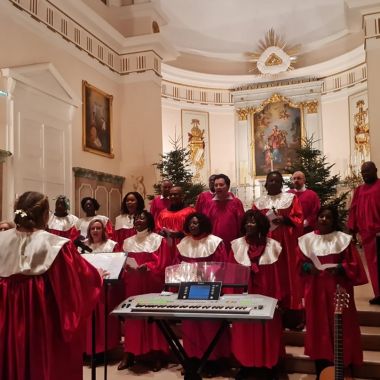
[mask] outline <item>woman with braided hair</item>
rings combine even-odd
[[[26,192],[17,199],[14,209],[16,228],[1,232],[0,239],[0,379],[29,380],[82,380],[82,333],[81,328],[87,320],[98,299],[101,291],[103,270],[97,270],[81,257],[70,240],[45,231],[49,216],[49,202],[46,196],[37,192]]]
[[[74,215],[69,213],[70,205],[69,199],[65,195],[60,195],[56,198],[55,207],[55,212],[51,214],[49,219],[48,226],[48,231],[56,235],[68,238],[74,237],[78,235],[78,232],[75,226],[78,220],[78,218]]]

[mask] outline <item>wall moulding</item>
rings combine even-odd
[[[94,197],[97,199],[101,206],[98,213],[108,216],[114,221],[120,210],[120,206],[122,195],[122,189],[125,177],[119,176],[78,167],[73,167],[73,170],[75,178],[75,214],[79,216],[83,216],[83,212],[81,209],[81,199],[87,196]]]
[[[120,47],[112,46],[108,43],[103,42],[102,39],[69,16],[55,5],[47,0],[32,1],[28,0],[7,0],[19,10],[29,15],[34,20],[45,25],[51,31],[62,37],[67,42],[72,44],[86,54],[119,75],[127,75],[131,73],[150,71],[154,72],[157,76],[161,76],[161,65],[162,57],[156,52],[154,48],[146,48],[140,51],[126,52],[122,52]],[[156,41],[152,41],[152,46],[157,46],[161,51],[160,43]]]
[[[103,182],[107,182],[119,185],[121,185],[125,182],[125,177],[111,174],[92,170],[90,169],[78,167],[74,167],[72,168],[75,177],[83,178],[92,179]]]

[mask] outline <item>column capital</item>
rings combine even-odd
[[[368,39],[376,38],[380,38],[380,8],[362,15],[362,27],[364,32],[364,36],[365,42],[365,44]]]

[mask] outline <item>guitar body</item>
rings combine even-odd
[[[321,372],[320,376],[320,380],[337,380],[335,377],[335,367],[331,366],[329,367],[327,367]],[[345,377],[343,378],[341,379],[343,380],[354,380],[350,377],[343,376]]]

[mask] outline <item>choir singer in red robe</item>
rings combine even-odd
[[[9,380],[82,380],[82,347],[80,330],[85,324],[100,295],[102,280],[97,270],[82,258],[70,240],[44,231],[49,217],[49,205],[47,197],[37,192],[26,192],[19,197],[15,204],[15,221],[17,228],[1,232],[0,239],[0,379]]]
[[[360,366],[363,360],[360,331],[354,297],[354,286],[367,283],[367,277],[359,255],[352,241],[352,237],[338,230],[339,218],[338,211],[333,207],[324,206],[319,210],[317,221],[317,230],[299,238],[298,249],[298,267],[303,277],[306,320],[305,354],[311,357],[316,363],[316,371],[318,377],[323,368],[334,363],[334,313],[335,309],[334,300],[336,289],[338,284],[345,289],[349,296],[348,308],[343,310],[343,339],[344,367],[351,365]]]
[[[70,238],[77,236],[78,232],[75,227],[78,219],[75,215],[69,213],[70,206],[68,198],[63,195],[57,197],[55,204],[55,212],[50,216],[48,224],[48,231],[59,236]]]
[[[113,239],[122,247],[125,239],[136,234],[136,231],[134,227],[134,220],[136,216],[141,214],[145,207],[144,199],[140,193],[136,192],[128,192],[124,197],[121,204],[121,214],[116,217]]]
[[[249,210],[245,214],[242,224],[243,237],[232,241],[231,248],[230,261],[239,264],[250,267],[251,273],[248,288],[248,294],[260,294],[278,299],[280,306],[284,295],[280,272],[279,259],[282,249],[280,243],[273,239],[267,237],[270,226],[269,220],[259,210]],[[232,346],[232,352],[242,367],[235,379],[240,380],[254,375],[263,380],[276,378],[276,367],[280,358],[285,355],[285,349],[282,340],[282,322],[280,312],[276,309],[273,319],[264,323],[233,322],[231,334]]]
[[[244,214],[244,209],[241,201],[231,193],[229,192],[230,184],[230,178],[224,174],[217,174],[214,182],[215,190],[215,196],[208,202],[204,204],[204,214],[210,218],[212,225],[212,233],[217,236],[223,239],[227,251],[229,250],[231,241],[239,237],[240,235],[241,222]]]
[[[170,257],[167,245],[165,239],[160,235],[154,232],[154,219],[151,213],[144,210],[140,214],[136,216],[134,224],[137,234],[126,239],[123,245],[123,250],[128,253],[127,263],[125,271],[123,275],[126,297],[150,293],[160,293],[164,288],[164,274],[166,266]],[[129,319],[124,322],[125,333],[124,338],[124,355],[123,359],[119,365],[117,370],[122,370],[133,366],[136,358],[140,359],[144,356],[150,359],[152,371],[157,371],[161,369],[162,361],[166,356],[168,352],[168,345],[164,337],[155,323],[150,323],[145,320],[137,320]]]
[[[297,238],[302,234],[303,224],[303,218],[302,209],[297,197],[294,194],[282,192],[283,182],[283,178],[281,173],[277,171],[273,171],[267,174],[265,186],[267,193],[254,202],[253,209],[257,209],[263,214],[267,216],[270,221],[271,225],[268,237],[275,239],[282,245],[282,254],[279,259],[279,265],[283,274],[283,287],[288,293],[290,297],[284,301],[285,308],[295,311],[290,313],[289,322],[299,319],[300,326],[290,326],[297,328],[302,328],[301,320],[302,316],[300,312],[295,312],[297,310],[302,310],[302,286],[296,266],[296,256]]]
[[[379,275],[380,266],[378,261],[376,241],[376,235],[380,234],[380,181],[377,175],[377,168],[373,162],[364,162],[361,168],[361,173],[365,184],[358,187],[355,191],[349,212],[348,228],[356,241],[356,233],[360,234],[369,272],[370,279],[375,297],[368,302],[372,304],[380,305],[380,294]]]
[[[287,191],[296,195],[301,205],[304,219],[303,224],[303,234],[313,231],[315,228],[317,217],[318,212],[320,208],[320,201],[318,195],[313,190],[305,188],[305,183],[306,181],[304,173],[300,171],[295,171],[292,176],[292,183],[294,188]]]
[[[227,262],[227,253],[222,239],[221,238],[211,234],[212,228],[209,218],[203,214],[195,212],[187,216],[184,225],[184,232],[187,234],[177,246],[175,263],[179,263],[184,262],[188,263],[205,262]],[[184,320],[182,323],[182,333],[183,345],[187,354],[190,358],[201,359],[206,349],[216,334],[221,324],[220,322],[211,321],[205,322]],[[221,337],[218,343],[212,352],[206,365],[205,370],[209,376],[215,375],[219,369],[216,360],[229,358],[230,350],[229,331],[226,331]]]
[[[158,216],[161,211],[170,206],[170,200],[169,198],[170,190],[173,186],[172,182],[169,180],[163,180],[161,184],[161,195],[156,196],[152,201],[150,205],[150,211],[153,216],[155,221],[156,221]]]

